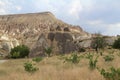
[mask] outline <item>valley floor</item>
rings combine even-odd
[[[31,74],[31,73],[25,71],[24,68],[24,63],[28,61],[32,61],[32,59],[20,59],[8,60],[3,63],[0,63],[0,80],[105,80],[104,78],[97,69],[91,70],[89,67],[89,60],[86,58],[84,57],[90,52],[85,52],[85,53],[78,54],[82,56],[83,56],[78,64],[73,64],[68,62],[64,62],[64,56],[69,56],[71,55],[67,55],[61,56],[62,55],[50,57],[47,58],[46,56],[41,62],[37,63],[33,62],[33,64],[37,64],[35,66],[39,68],[39,70]],[[96,56],[100,55],[99,56],[97,64],[97,67],[101,68],[108,69],[112,66],[116,68],[120,68],[120,52],[119,50],[115,50],[111,49],[113,50],[107,50],[103,52],[100,53],[104,54],[102,56],[98,53],[99,54],[91,52],[90,53],[90,54],[94,54]],[[110,55],[110,54],[114,55],[114,60],[112,61],[106,62],[103,57],[106,55]]]

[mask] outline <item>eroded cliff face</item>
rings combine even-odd
[[[55,53],[69,53],[78,50],[78,47],[84,46],[87,47],[89,47],[89,45],[80,43],[80,41],[85,39],[89,39],[93,36],[92,35],[82,30],[83,29],[78,26],[75,26],[65,23],[62,21],[56,18],[52,13],[48,12],[45,12],[41,13],[36,13],[24,14],[8,15],[4,15],[0,16],[0,54],[8,54],[10,51],[10,49],[18,45],[22,44],[27,45],[30,49],[30,56],[34,56],[43,55],[44,53],[44,48],[49,47],[53,47],[54,54]],[[79,42],[79,46],[78,46],[77,42]]]
[[[8,55],[9,51],[10,53],[11,48],[15,48],[13,47],[20,45],[19,42],[20,41],[15,38],[12,38],[6,34],[0,34],[0,56],[4,55],[4,56]]]

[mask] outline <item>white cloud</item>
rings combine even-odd
[[[56,6],[52,5],[54,4],[49,1],[51,0],[37,0],[33,2],[34,6],[36,11],[47,11],[56,12]]]
[[[5,3],[1,1],[0,2],[0,6],[5,6]]]
[[[80,0],[83,8],[83,10],[88,12],[94,10],[94,8],[97,8],[95,6],[96,0]]]
[[[105,23],[104,21],[100,20],[95,20],[91,21],[88,21],[87,23],[92,31],[93,28],[94,31],[92,32],[101,32],[102,34],[109,35],[113,35],[114,36],[120,34],[120,22],[116,23],[111,24],[113,23]]]
[[[14,7],[19,11],[23,9],[21,8],[23,7],[19,6]]]
[[[7,5],[10,4],[8,1],[0,0],[0,14],[6,14],[7,12]]]
[[[79,15],[82,10],[83,10],[82,5],[80,1],[81,0],[73,0],[75,1],[71,2],[69,10],[69,14],[77,18],[78,19],[79,19]]]
[[[104,25],[108,28],[107,29],[104,33],[104,34],[109,35],[120,35],[120,23],[117,23],[113,24],[108,24]]]
[[[33,1],[35,11],[38,12],[45,11],[49,11],[53,13],[53,15],[54,13],[56,17],[68,23],[72,24],[76,24],[80,17],[79,18],[81,11],[82,13],[82,7],[81,0],[35,0],[37,1]]]
[[[0,0],[0,15],[5,14],[10,14],[21,10],[22,8],[22,7],[13,3],[13,0]]]
[[[0,9],[0,14],[6,14],[6,11],[4,9]]]
[[[103,21],[101,20],[92,20],[94,21],[89,21],[87,22],[88,24],[93,26],[103,24]]]

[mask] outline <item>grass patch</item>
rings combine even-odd
[[[103,57],[105,61],[113,61],[114,59],[114,55],[107,55]]]
[[[91,55],[94,55],[93,59],[91,61],[92,65],[94,63],[96,63],[96,67],[99,67],[101,70],[102,68],[106,71],[104,72],[110,72],[111,74],[111,70],[106,70],[110,67],[105,63],[110,63],[107,61],[108,62],[104,62],[104,58],[102,57],[105,55],[110,55],[109,52],[110,51],[105,50],[103,56],[101,56],[98,54],[90,52],[90,54],[77,54],[77,58],[80,58],[80,62],[75,65],[71,62],[71,61],[66,64],[63,63],[63,62],[67,56],[67,58],[78,60],[76,58],[70,57],[73,55],[67,54],[69,55],[65,55],[59,56],[61,55],[56,56],[46,57],[39,62],[39,64],[33,61],[31,60],[33,59],[12,59],[5,61],[7,62],[1,63],[0,64],[0,80],[99,80],[106,80],[103,75],[101,75],[99,71],[96,69],[95,69],[91,71],[90,67],[89,63],[90,64],[89,60],[91,57]],[[24,65],[27,61],[32,62],[33,67],[36,67],[40,69],[33,74],[32,75],[25,71]],[[114,55],[114,59],[110,65],[111,67],[112,65],[115,69],[116,70],[118,69],[120,65],[119,60],[120,62],[120,59],[117,54],[119,50],[116,50]],[[98,57],[97,62],[95,60],[98,55],[99,55],[99,59]],[[76,55],[73,56],[76,57]],[[87,59],[86,57],[87,55]]]

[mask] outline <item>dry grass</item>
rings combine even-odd
[[[90,70],[89,67],[89,63],[88,59],[84,58],[81,59],[79,63],[79,64],[74,65],[76,64],[67,63],[63,63],[63,62],[64,61],[59,59],[60,56],[55,56],[48,58],[44,58],[41,62],[36,64],[35,67],[36,65],[39,69],[38,71],[32,74],[29,73],[24,70],[24,66],[23,68],[25,62],[29,60],[30,61],[32,60],[30,59],[21,59],[13,60],[9,60],[4,63],[1,63],[0,66],[0,80],[105,80],[98,71],[97,69],[93,70]],[[117,68],[120,67],[120,62],[119,64],[120,58],[117,54],[120,53],[116,50],[114,51],[112,50],[109,51],[106,51],[102,54],[105,55],[106,55],[112,51],[113,55],[115,55],[115,59],[113,61],[109,62],[105,62],[102,55],[98,59],[98,61],[97,66],[101,68],[106,68],[106,69],[110,67],[111,66],[113,66]],[[85,54],[81,54],[79,55],[83,55]],[[99,54],[94,54],[97,55]]]

